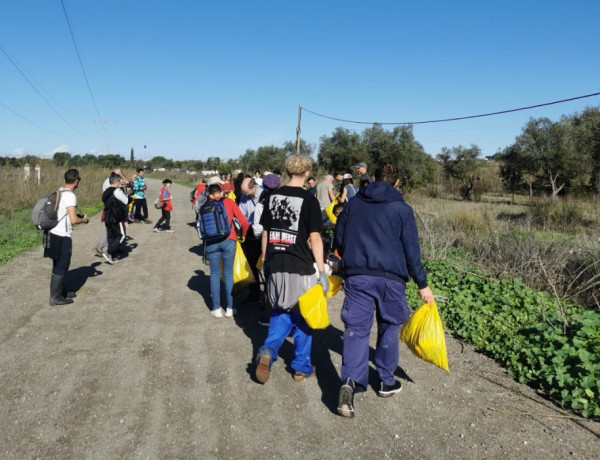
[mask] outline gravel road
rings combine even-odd
[[[152,225],[136,224],[129,227],[128,256],[111,266],[90,251],[104,230],[98,215],[74,230],[74,249],[69,280],[79,293],[73,305],[48,307],[51,261],[42,258],[42,247],[28,252],[0,268],[0,300],[2,319],[0,326],[0,457],[10,459],[35,458],[389,458],[600,458],[600,425],[562,411],[528,387],[515,383],[497,364],[447,335],[450,374],[415,358],[403,344],[397,376],[403,381],[404,391],[391,398],[379,398],[371,388],[355,398],[356,418],[346,419],[336,415],[343,326],[339,318],[343,292],[328,302],[332,326],[314,333],[313,359],[318,375],[304,382],[294,382],[287,366],[293,355],[292,343],[285,343],[268,382],[263,386],[254,381],[252,359],[268,330],[257,324],[258,309],[237,299],[238,317],[215,319],[209,313],[208,267],[202,263],[187,188],[173,183],[172,234],[152,232]],[[160,189],[160,181],[148,179],[150,205]],[[151,219],[157,221],[160,211],[151,208]],[[376,384],[374,369],[370,379]]]

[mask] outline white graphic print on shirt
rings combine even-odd
[[[272,218],[272,223],[269,235],[269,243],[274,245],[274,249],[280,251],[285,251],[287,247],[295,244],[298,236],[298,232],[301,209],[304,199],[297,197],[284,196],[275,194],[271,196],[269,206]]]

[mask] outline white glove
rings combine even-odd
[[[329,286],[329,281],[327,275],[325,271],[320,271],[319,274],[319,285],[320,283],[323,289],[325,295],[329,292],[330,284]]]

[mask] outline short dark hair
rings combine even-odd
[[[171,180],[167,178],[168,179],[163,180],[163,182],[161,183],[166,184],[171,184],[172,182]]]
[[[208,186],[208,194],[211,195],[216,194],[214,193],[222,192],[222,189],[220,184],[212,184]]]
[[[399,178],[398,168],[388,162],[378,167],[374,174],[375,180],[378,181],[385,182],[393,186],[395,185]]]
[[[311,180],[315,181],[315,178],[313,176],[309,176],[311,177],[308,177],[307,182]]]
[[[114,172],[112,172],[109,177],[109,183],[112,184],[122,181],[120,175]]]
[[[138,168],[137,167],[137,171],[138,173],[144,171],[144,168],[140,168],[142,167]]]
[[[74,183],[78,180],[82,180],[77,169],[70,169],[66,171],[64,175],[65,183],[70,184]]]

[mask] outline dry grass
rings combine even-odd
[[[566,200],[557,203],[542,199],[522,199],[519,205],[509,205],[506,200],[471,202],[426,198],[414,195],[406,199],[413,206],[417,215],[424,258],[443,259],[458,257],[468,259],[471,264],[478,266],[498,277],[518,277],[534,288],[548,290],[560,300],[568,299],[589,307],[600,308],[600,249],[600,219],[596,201]]]

